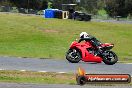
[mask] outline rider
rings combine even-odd
[[[101,42],[99,41],[94,37],[90,35],[85,32],[82,32],[80,35],[80,40],[77,42],[80,43],[80,42],[86,40],[84,41],[92,43],[93,46],[97,48],[97,47],[101,45]]]

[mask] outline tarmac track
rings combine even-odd
[[[100,86],[98,85],[99,86],[95,85],[86,85],[82,86],[76,85],[69,85],[55,84],[29,84],[15,83],[0,83],[0,88],[132,88],[132,86],[125,86],[121,85],[115,86]]]
[[[128,74],[132,75],[132,63],[126,64],[121,63],[117,63],[114,65],[107,65],[103,63],[88,63],[84,62],[76,63],[70,63],[66,60],[65,59],[63,60],[47,59],[42,59],[28,58],[24,58],[8,57],[0,57],[0,70],[12,70],[29,71],[46,72],[50,72],[67,73],[76,73],[79,66],[80,67],[81,67],[85,69],[87,73],[102,74],[112,74],[112,73],[116,74],[120,73],[121,74]]]
[[[118,20],[120,21],[114,20],[105,20],[97,19],[93,19],[90,21],[97,22],[103,22],[110,23],[114,23],[127,24],[132,24],[132,19],[131,21],[125,20]]]

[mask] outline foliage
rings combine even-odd
[[[50,2],[48,2],[48,9],[51,9],[52,7],[52,3]]]
[[[81,0],[80,6],[84,8],[85,8],[88,13],[96,14],[97,12],[97,0]]]
[[[106,8],[105,8],[108,14],[112,17],[118,16],[127,17],[128,15],[128,14],[132,13],[132,0],[106,0]]]
[[[20,8],[24,8],[38,10],[42,10],[48,7],[48,3],[47,0],[0,0],[0,4],[1,2],[0,6],[1,5],[7,6],[5,5],[10,6],[12,6]]]
[[[105,5],[105,4],[104,0],[98,0],[97,3],[97,7],[100,11],[100,9],[104,9]]]
[[[130,13],[128,14],[132,16],[132,0],[125,0],[125,7],[127,11],[127,13]]]
[[[75,3],[75,0],[53,0],[52,3],[53,3],[53,7],[58,9],[62,9],[62,4],[69,4],[73,3],[71,4]]]
[[[103,16],[107,15],[106,11],[103,9],[99,10],[98,11],[98,15]]]
[[[0,5],[9,6],[17,7],[20,8],[24,8],[38,10],[43,10],[47,8],[62,9],[62,4],[68,4],[72,3],[74,4],[76,3],[77,5],[76,10],[84,11],[91,14],[97,14],[98,12],[98,10],[105,9],[109,15],[109,16],[114,17],[118,16],[127,17],[128,15],[131,16],[132,14],[132,0],[81,0],[81,2],[79,3],[75,1],[77,0],[0,0]],[[50,4],[50,5],[48,4],[49,2]]]

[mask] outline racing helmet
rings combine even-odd
[[[87,32],[83,32],[81,33],[80,34],[80,38],[89,38],[89,34],[85,33]]]

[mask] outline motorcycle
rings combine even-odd
[[[100,46],[97,47],[93,46],[91,42],[85,42],[87,41],[80,43],[79,43],[76,41],[75,41],[70,45],[70,49],[69,49],[66,54],[66,58],[69,62],[73,63],[77,63],[81,60],[85,62],[92,62],[101,63],[102,61],[106,64],[108,65],[112,65],[116,63],[118,60],[118,58],[116,54],[112,51],[111,50],[114,46],[114,44],[108,43],[103,43],[105,44],[100,43]]]

